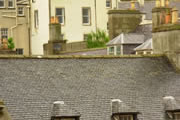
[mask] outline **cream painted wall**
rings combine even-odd
[[[109,9],[110,8],[106,8],[106,0],[96,0],[96,10],[97,18],[95,16],[95,0],[52,0],[51,7],[51,16],[55,16],[55,9],[58,8],[65,8],[65,23],[66,24],[62,25],[62,35],[63,33],[66,40],[67,38],[68,42],[74,42],[83,41],[84,37],[84,34],[86,34],[96,30],[96,22],[97,24],[97,28],[103,29],[103,30],[107,31],[107,25],[108,17],[107,12]],[[84,26],[82,23],[82,8],[84,7],[90,7],[91,9],[91,25],[89,26]],[[113,9],[116,5],[116,0],[112,0],[112,7]],[[96,20],[96,18],[97,19],[97,23]]]
[[[43,3],[42,0],[36,0],[36,2],[34,3],[32,3],[31,12],[31,22],[32,22],[31,26],[32,30],[31,35],[31,44],[32,54],[35,55],[39,55],[43,54],[43,44],[48,42],[49,38],[49,11],[48,0],[43,0]],[[34,11],[37,10],[38,10],[39,22],[39,24],[38,28],[35,28],[34,21]]]

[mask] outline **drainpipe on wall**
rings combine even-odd
[[[51,22],[51,0],[49,0],[49,25]]]
[[[28,10],[28,32],[29,46],[29,55],[33,54],[32,53],[31,48],[31,29],[32,31],[31,26],[31,3],[30,1],[29,6],[27,6]]]
[[[14,29],[18,26],[17,21],[17,4],[15,0],[15,3],[16,7],[15,5],[16,10],[15,15],[16,13],[16,21],[15,26],[14,26],[10,28],[12,38],[13,36],[13,29]]]
[[[97,11],[96,0],[94,0],[95,13],[95,27],[97,33]]]
[[[118,0],[116,0],[116,9],[118,9]]]

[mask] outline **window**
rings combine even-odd
[[[61,34],[60,37],[63,41],[65,38],[64,34]]]
[[[133,120],[133,115],[113,115],[112,120]]]
[[[24,8],[22,7],[18,7],[18,16],[24,16]]]
[[[119,46],[117,46],[117,55],[120,55],[121,53],[121,47]]]
[[[114,47],[109,47],[109,55],[114,55]]]
[[[106,6],[107,8],[111,8],[111,0],[106,0]]]
[[[0,0],[0,8],[4,8],[5,7],[4,4],[4,0]]]
[[[1,39],[8,39],[8,28],[1,28]]]
[[[65,9],[63,8],[56,8],[56,15],[58,18],[59,23],[63,25],[65,24]]]
[[[90,8],[82,8],[82,19],[83,25],[90,25],[91,21],[90,23],[90,17],[91,11],[90,13]]]
[[[87,41],[88,37],[88,34],[84,34],[84,38],[83,36],[84,41]]]
[[[38,10],[35,10],[34,13],[34,27],[37,28],[38,28],[39,24],[39,21]]]
[[[180,113],[174,113],[174,116],[175,120],[180,120]]]
[[[14,6],[14,0],[8,0],[8,6],[9,8],[13,8]]]

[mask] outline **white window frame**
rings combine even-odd
[[[0,0],[1,1],[2,1],[4,5],[2,6],[0,6],[0,8],[5,8],[5,0]]]
[[[18,7],[17,10],[17,15],[20,16],[24,16],[24,7]],[[20,12],[19,9],[22,8],[21,12],[22,11],[21,15],[19,12]]]
[[[3,36],[7,36],[7,37],[4,38],[8,39],[8,32],[8,28],[0,28],[0,32],[1,36],[0,36],[2,40],[3,38]]]
[[[57,18],[58,16],[58,21],[61,25],[65,25],[65,8],[63,7],[58,7],[55,9],[56,15]],[[62,10],[62,14],[60,15],[57,14],[57,9],[61,9]],[[60,22],[59,17],[63,18],[62,19],[62,22]]]
[[[91,8],[89,7],[83,7],[82,10],[82,24],[85,25],[91,25]],[[85,9],[88,10],[88,15],[84,15],[83,13]],[[85,23],[84,20],[85,17],[88,18],[88,23]]]
[[[14,0],[8,0],[8,8],[14,8],[14,2],[15,4]],[[12,2],[12,6],[9,6],[9,2]]]
[[[113,46],[109,46],[109,50],[108,51],[109,55],[114,55],[115,49],[115,47]]]
[[[112,0],[106,0],[106,8],[112,8]],[[109,6],[108,7],[108,5],[109,5]]]

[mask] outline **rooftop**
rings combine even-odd
[[[124,110],[131,108],[136,111],[142,113],[138,115],[138,119],[149,120],[164,120],[165,109],[164,111],[163,96],[173,96],[177,101],[180,100],[180,74],[176,73],[171,65],[166,58],[156,55],[158,56],[136,57],[102,57],[96,57],[89,59],[87,56],[80,60],[80,57],[74,57],[64,59],[56,56],[54,59],[49,59],[53,57],[20,57],[15,56],[11,59],[7,56],[1,57],[0,62],[0,77],[1,75],[0,84],[0,98],[3,99],[7,106],[13,120],[49,120],[52,114],[52,107],[54,102],[59,101],[63,101],[68,107],[68,109],[72,110],[81,115],[79,120],[109,120],[112,114],[111,107],[111,99],[119,99],[123,102]]]

